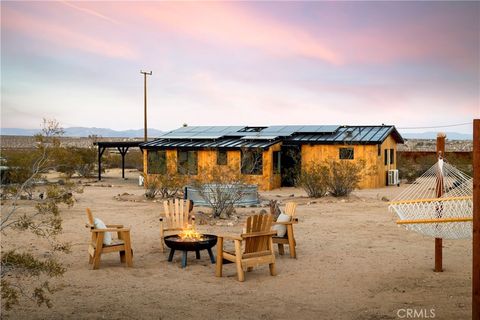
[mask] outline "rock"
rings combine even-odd
[[[267,211],[265,209],[261,209],[259,213],[262,214],[267,214]]]
[[[251,210],[250,213],[255,214],[256,213],[255,210]]]
[[[296,197],[294,196],[296,195],[293,194],[289,195],[289,197]]]
[[[60,185],[65,185],[65,181],[61,179],[56,182]]]
[[[384,196],[380,199],[385,202],[389,202],[390,200],[386,197]]]

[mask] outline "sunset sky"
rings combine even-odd
[[[143,77],[139,70],[154,71],[148,79],[148,126],[161,130],[169,130],[185,124],[195,125],[354,124],[393,124],[399,127],[423,127],[464,123],[480,117],[480,2],[181,2],[1,2],[1,117],[1,127],[38,128],[43,118],[55,118],[65,127],[77,126],[111,128],[118,130],[143,128]],[[471,132],[471,126],[459,126],[446,131]]]

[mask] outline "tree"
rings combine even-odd
[[[56,258],[57,253],[69,253],[69,244],[60,242],[56,236],[62,232],[61,204],[71,207],[73,203],[72,184],[68,183],[62,185],[54,184],[39,187],[38,182],[47,171],[55,168],[56,164],[53,160],[53,155],[60,147],[59,137],[64,133],[57,121],[44,119],[42,133],[36,136],[37,146],[36,150],[32,153],[31,162],[20,164],[10,163],[15,171],[22,171],[22,175],[17,176],[14,183],[1,186],[2,198],[6,200],[2,204],[2,215],[0,223],[0,231],[3,237],[12,237],[14,232],[30,232],[39,237],[47,246],[46,258],[41,258],[31,253],[23,251],[14,241],[11,247],[1,251],[1,285],[2,305],[7,311],[20,302],[20,298],[28,298],[40,305],[45,304],[48,308],[52,305],[49,295],[56,290],[49,283],[50,278],[61,276],[67,270]],[[40,196],[32,198],[33,191],[41,191]],[[32,287],[32,278],[36,279]]]

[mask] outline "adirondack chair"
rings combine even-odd
[[[175,199],[171,199],[163,202],[164,204],[165,217],[160,217],[160,231],[161,249],[163,253],[165,251],[165,247],[164,238],[169,235],[179,234],[182,230],[187,229],[193,225],[195,220],[194,216],[189,214],[193,209],[193,202],[190,200]]]
[[[265,264],[269,264],[270,273],[272,276],[276,275],[275,264],[275,257],[273,249],[272,236],[277,232],[271,230],[273,216],[269,215],[256,215],[248,217],[246,227],[246,232],[238,236],[230,235],[218,235],[217,242],[217,253],[216,276],[221,278],[222,274],[223,264],[234,262],[236,266],[239,282],[245,281],[244,271],[251,271],[253,267]],[[235,252],[225,251],[223,247],[224,240],[234,240]],[[243,254],[242,251],[242,244],[245,244]]]
[[[107,229],[101,229],[95,228],[93,215],[90,209],[86,209],[88,221],[86,225],[90,230],[91,234],[91,241],[88,248],[89,258],[89,264],[93,264],[93,269],[98,269],[100,264],[101,255],[104,253],[115,252],[119,252],[121,264],[126,262],[128,267],[132,267],[133,263],[132,260],[133,252],[131,247],[130,234],[130,228],[124,228],[123,225],[106,225]],[[113,239],[111,244],[107,245],[104,244],[104,236],[106,232],[113,232],[117,233],[118,239]]]
[[[273,224],[282,225],[286,226],[287,231],[284,237],[273,236],[273,243],[278,244],[279,254],[284,256],[284,245],[289,245],[290,257],[292,258],[296,258],[296,243],[293,230],[293,224],[298,223],[298,219],[295,217],[295,213],[297,204],[293,202],[287,202],[285,209],[285,213],[291,217],[289,222],[273,222]]]

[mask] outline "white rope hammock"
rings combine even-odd
[[[429,169],[390,203],[389,210],[395,212],[401,220],[396,223],[405,225],[407,229],[432,237],[448,239],[463,239],[472,237],[473,196],[473,179],[459,170],[447,163],[442,158]]]

